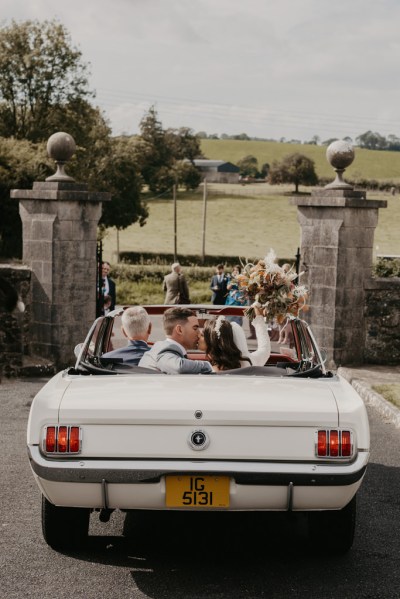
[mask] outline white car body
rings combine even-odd
[[[348,382],[338,375],[326,372],[320,361],[320,353],[311,334],[307,344],[321,374],[314,379],[315,365],[309,356],[302,356],[310,367],[308,377],[306,368],[297,376],[287,375],[291,368],[263,367],[247,368],[216,375],[167,375],[126,369],[122,373],[82,374],[78,366],[88,360],[101,367],[95,356],[107,351],[107,345],[93,342],[93,331],[100,331],[101,318],[84,344],[90,352],[81,353],[75,368],[59,373],[46,384],[33,401],[27,431],[28,452],[33,473],[44,498],[43,532],[48,543],[55,548],[74,546],[85,537],[86,524],[78,526],[73,538],[59,539],[65,534],[57,509],[63,510],[71,528],[74,515],[85,514],[84,522],[93,509],[105,514],[113,510],[227,510],[308,512],[326,519],[309,523],[314,538],[330,529],[341,530],[342,539],[332,548],[343,552],[350,548],[354,536],[355,497],[363,479],[369,458],[369,425],[364,403]],[[79,452],[46,451],[46,432],[49,426],[60,432],[60,426],[79,435]],[[328,440],[343,439],[343,456],[318,455],[318,431],[328,431]],[[292,324],[308,336],[309,330],[304,322],[293,319]],[[113,321],[114,313],[105,322]]]

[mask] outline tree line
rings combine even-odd
[[[154,195],[168,192],[174,184],[193,190],[200,184],[201,174],[193,165],[193,159],[201,156],[200,141],[189,128],[164,129],[153,106],[144,116],[139,126],[140,135],[129,137],[112,137],[110,127],[104,114],[93,103],[95,95],[88,86],[88,66],[83,62],[81,52],[72,45],[69,33],[63,25],[56,21],[27,21],[20,23],[13,21],[10,25],[0,28],[0,211],[0,255],[4,257],[22,257],[22,233],[17,201],[10,199],[10,189],[30,188],[35,180],[42,180],[54,173],[54,165],[45,152],[47,140],[55,131],[67,131],[75,140],[78,149],[68,165],[68,173],[76,179],[86,181],[91,189],[111,192],[112,201],[104,205],[100,225],[104,228],[114,226],[121,230],[136,222],[144,226],[148,215],[146,204],[141,193],[145,185]]]
[[[335,141],[340,140],[336,136],[322,141],[318,135],[314,135],[311,139],[304,141],[297,139],[287,139],[282,136],[279,140],[268,138],[250,136],[245,133],[235,134],[230,134],[223,133],[220,135],[215,133],[209,134],[204,131],[200,131],[195,134],[201,139],[222,140],[260,141],[266,141],[293,144],[316,145],[328,146]],[[377,132],[369,130],[364,133],[356,137],[355,140],[348,136],[340,138],[358,147],[366,149],[390,151],[400,151],[400,138],[394,134],[390,134],[386,137]]]
[[[0,29],[0,255],[7,258],[22,257],[22,227],[18,212],[18,202],[10,199],[10,189],[30,188],[35,180],[43,180],[54,172],[54,165],[45,152],[47,140],[55,131],[65,131],[74,137],[78,149],[66,168],[77,181],[84,180],[91,189],[111,192],[112,200],[103,206],[100,228],[115,227],[121,230],[136,222],[142,227],[149,216],[143,189],[157,197],[170,193],[174,184],[189,190],[197,188],[203,176],[194,165],[195,158],[202,158],[201,141],[207,134],[185,127],[164,129],[153,105],[139,122],[139,135],[112,137],[110,126],[104,114],[95,104],[95,95],[88,85],[89,67],[83,62],[81,51],[73,46],[68,32],[62,24],[54,20],[41,22],[35,21],[14,22]],[[313,161],[298,152],[287,156],[280,162],[258,166],[257,158],[251,155],[243,157],[238,163],[242,177],[267,178],[271,184],[293,182],[297,193],[299,184],[314,185],[318,182]],[[358,138],[364,146],[377,150],[375,135],[364,134]],[[235,139],[251,139],[245,134],[241,134]],[[392,146],[396,145],[395,136],[389,136]],[[311,143],[320,143],[315,135]],[[384,143],[378,139],[381,150]],[[220,138],[232,138],[223,134]]]

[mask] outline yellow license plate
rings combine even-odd
[[[230,480],[228,476],[210,476],[192,475],[176,476],[168,475],[166,478],[166,507],[205,508],[222,508],[229,507],[230,494],[229,496]]]

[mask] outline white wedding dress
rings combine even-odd
[[[234,341],[241,353],[243,357],[248,357],[251,361],[251,365],[256,366],[263,366],[267,361],[271,352],[271,344],[267,326],[263,316],[258,315],[253,319],[252,324],[255,329],[257,341],[257,349],[253,352],[249,352],[246,339],[245,332],[241,326],[234,322],[231,323]],[[241,361],[241,367],[246,367],[250,366],[249,361]]]

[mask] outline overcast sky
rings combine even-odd
[[[0,0],[0,25],[7,25],[11,21],[57,19],[69,30],[73,44],[80,49],[91,70],[90,87],[96,91],[96,102],[110,122],[114,134],[137,132],[140,120],[151,105],[155,106],[164,127],[188,126],[197,131],[232,134],[245,132],[250,136],[307,140],[318,134],[322,141],[332,137],[355,137],[368,130],[400,136],[400,0],[64,0]]]

